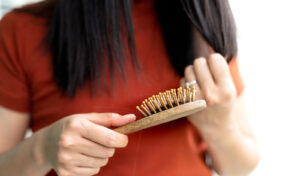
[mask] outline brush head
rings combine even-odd
[[[206,102],[203,100],[195,100],[195,94],[196,92],[195,87],[188,87],[184,88],[180,87],[177,89],[172,89],[164,92],[157,95],[154,95],[143,101],[141,105],[136,108],[146,117],[141,119],[121,127],[114,129],[116,131],[125,134],[129,134],[144,129],[172,121],[192,114],[200,111],[206,108]]]
[[[168,90],[162,93],[161,92],[158,94],[148,98],[143,101],[141,105],[136,107],[139,112],[145,117],[147,117],[162,111],[187,103],[194,101],[195,101],[195,98],[196,90],[194,85],[192,88],[188,87],[184,88],[180,87],[177,90],[175,89]]]

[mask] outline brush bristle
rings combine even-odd
[[[190,102],[195,101],[195,97],[196,91],[195,86],[192,86],[192,89],[189,87],[184,88],[180,87],[177,90],[175,89],[168,90],[162,93],[160,92],[159,94],[155,95],[144,100],[141,105],[136,107],[139,112],[145,117],[147,117],[153,114],[161,112],[167,109],[173,108],[173,107]]]

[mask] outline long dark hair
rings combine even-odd
[[[45,41],[53,55],[52,61],[53,65],[53,77],[60,89],[66,94],[70,96],[75,96],[77,91],[88,81],[92,84],[92,87],[99,85],[105,86],[107,82],[104,68],[109,68],[110,77],[112,82],[115,71],[120,70],[125,79],[124,67],[129,61],[137,72],[139,69],[139,65],[136,53],[131,13],[131,0],[47,0],[37,4],[18,9],[18,11],[28,12],[38,15],[45,15],[49,14],[49,30],[45,37]],[[229,5],[228,0],[156,0],[155,4],[157,15],[161,25],[166,47],[172,63],[176,71],[182,76],[184,68],[193,61],[195,54],[193,47],[192,27],[195,27],[210,46],[217,52],[227,57],[228,63],[237,52],[236,33],[235,25]],[[52,13],[44,13],[46,9]]]

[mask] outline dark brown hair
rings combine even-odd
[[[124,74],[124,65],[128,62],[127,55],[130,55],[130,62],[136,70],[140,69],[136,53],[131,13],[131,0],[47,0],[34,5],[19,9],[18,10],[49,18],[49,30],[45,37],[45,42],[53,54],[52,64],[53,66],[53,77],[60,89],[69,96],[75,96],[78,89],[84,85],[88,80],[92,85],[107,85],[104,69],[108,67],[111,78],[112,78],[117,67]],[[166,46],[172,63],[177,72],[182,76],[185,67],[192,62],[195,57],[193,49],[192,27],[196,28],[211,47],[217,52],[227,57],[229,61],[237,53],[236,31],[234,22],[228,0],[155,0],[156,11],[161,25]],[[126,53],[128,45],[129,53]],[[123,40],[125,35],[126,41]]]

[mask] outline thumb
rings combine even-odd
[[[89,120],[94,123],[100,125],[107,127],[111,127],[112,126],[117,127],[125,125],[131,122],[135,121],[136,117],[134,114],[121,115],[116,113],[90,113],[88,116],[88,120]]]

